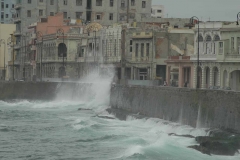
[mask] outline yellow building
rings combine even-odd
[[[14,33],[16,29],[16,25],[14,24],[0,24],[0,58],[0,80],[9,80],[9,71],[8,62],[11,61],[12,57],[11,50],[12,52],[11,44],[8,42],[11,42],[11,35],[9,35]]]

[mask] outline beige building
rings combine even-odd
[[[199,75],[198,75],[200,83],[200,88],[207,88],[211,87],[215,88],[230,89],[237,91],[240,91],[240,26],[237,26],[235,22],[207,22],[203,23],[200,23],[199,28],[200,28],[199,43],[199,61],[200,59]],[[194,39],[195,52],[191,59],[194,63],[194,86],[196,86],[197,76],[197,56],[198,52],[197,48],[198,44],[197,39],[197,26],[196,24],[195,35],[195,41]]]
[[[11,61],[12,61],[12,53],[11,55],[12,48],[9,46],[12,46],[8,43],[11,41],[10,34],[13,34],[16,29],[16,25],[14,24],[0,24],[0,40],[1,38],[0,45],[1,43],[0,52],[0,76],[1,80],[8,80],[10,78],[9,75],[9,71],[8,62]],[[6,70],[6,72],[3,71]]]

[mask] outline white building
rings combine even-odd
[[[164,18],[164,12],[165,10],[163,5],[152,5],[151,16],[157,18]]]

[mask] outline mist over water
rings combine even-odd
[[[114,115],[110,115],[105,111],[109,106],[110,85],[112,81],[112,74],[107,74],[108,76],[99,77],[95,71],[87,77],[81,80],[76,87],[70,89],[65,87],[60,83],[58,87],[58,95],[54,101],[50,102],[37,101],[17,100],[6,102],[0,101],[0,160],[85,160],[120,160],[124,159],[131,160],[203,160],[236,160],[240,159],[240,155],[232,156],[208,156],[187,147],[187,146],[196,144],[195,139],[180,137],[168,136],[168,133],[189,134],[194,136],[207,135],[207,131],[198,128],[196,129],[188,126],[153,118],[137,119],[129,116],[126,121],[121,121],[117,119],[109,119],[101,118],[101,116],[114,118]],[[80,108],[89,110],[77,110]]]

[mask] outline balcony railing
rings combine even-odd
[[[18,10],[19,9],[20,9],[22,5],[20,4],[22,3],[17,3],[19,4],[15,4],[14,9]]]
[[[236,59],[240,60],[240,54],[231,54],[229,55],[225,55],[225,58],[231,59],[235,59],[238,60]]]
[[[200,60],[216,60],[217,59],[217,55],[215,54],[199,54],[199,61]],[[198,56],[197,54],[194,54],[193,56],[192,54],[190,60],[197,60]]]

